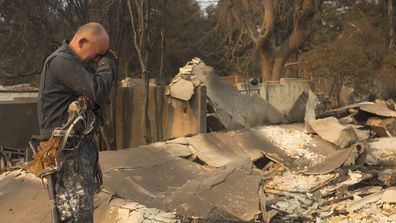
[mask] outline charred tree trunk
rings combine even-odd
[[[279,46],[275,46],[273,39],[274,37],[273,32],[270,33],[271,36],[257,41],[260,45],[257,47],[260,51],[262,68],[263,70],[263,81],[277,81],[281,78],[282,68],[286,61],[298,48],[303,42],[311,33],[312,29],[312,25],[315,13],[318,9],[318,5],[321,1],[309,0],[304,0],[302,3],[295,5],[296,11],[294,17],[294,28],[290,34]]]
[[[262,80],[263,82],[271,80],[272,76],[272,71],[274,63],[274,59],[272,55],[272,53],[268,53],[267,51],[261,50],[259,52],[260,57],[260,61],[262,69]]]
[[[298,48],[310,34],[312,30],[312,25],[315,13],[319,10],[323,0],[277,1],[279,0],[253,1],[234,1],[230,0],[226,6],[231,9],[231,15],[237,23],[241,25],[241,31],[254,43],[259,56],[262,69],[262,81],[277,81],[280,79],[283,65],[287,60]],[[290,24],[284,24],[286,28],[287,32],[281,33],[283,35],[278,35],[280,31],[273,28],[276,22],[284,21],[286,17],[290,19]],[[257,13],[257,9],[261,9],[261,19],[258,24],[257,17],[251,16]],[[275,41],[276,36],[286,36],[280,41]],[[287,9],[293,8],[292,11]]]
[[[394,48],[395,42],[394,21],[393,23],[394,12],[393,5],[393,0],[387,0],[387,9],[388,27],[388,49],[391,50]]]

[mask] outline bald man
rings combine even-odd
[[[80,27],[70,42],[64,41],[63,45],[49,56],[45,61],[41,75],[38,105],[38,115],[41,141],[48,140],[55,128],[60,127],[67,121],[68,115],[67,111],[69,104],[81,96],[86,96],[99,108],[104,106],[106,100],[110,95],[112,83],[115,75],[115,64],[113,55],[108,53],[109,43],[109,37],[103,26],[97,23],[89,23]],[[56,185],[56,202],[61,220],[65,222],[93,222],[93,199],[96,167],[98,158],[98,150],[92,138],[87,136],[75,150],[65,155],[65,159],[59,170]],[[91,62],[97,62],[97,67],[90,66]]]

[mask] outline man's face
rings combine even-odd
[[[80,46],[81,51],[80,52],[80,56],[84,63],[85,62],[97,62],[103,55],[107,50],[108,48],[108,40],[107,42],[105,38],[84,38],[81,43]]]

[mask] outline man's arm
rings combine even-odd
[[[86,96],[96,104],[99,106],[103,106],[105,100],[109,95],[111,91],[112,83],[114,76],[115,63],[111,58],[107,57],[103,57],[98,63],[98,67],[95,74],[91,73],[75,58],[71,57],[68,55],[59,55],[52,60],[49,66],[56,79],[60,81],[64,86],[68,88],[77,96]]]

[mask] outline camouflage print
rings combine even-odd
[[[80,145],[78,149],[74,151],[69,151],[65,152],[65,159],[59,171],[56,186],[56,202],[61,222],[75,222],[88,223],[93,222],[93,216],[94,206],[93,202],[95,183],[95,173],[98,156],[98,152],[97,147],[93,141],[89,140],[85,140]]]

